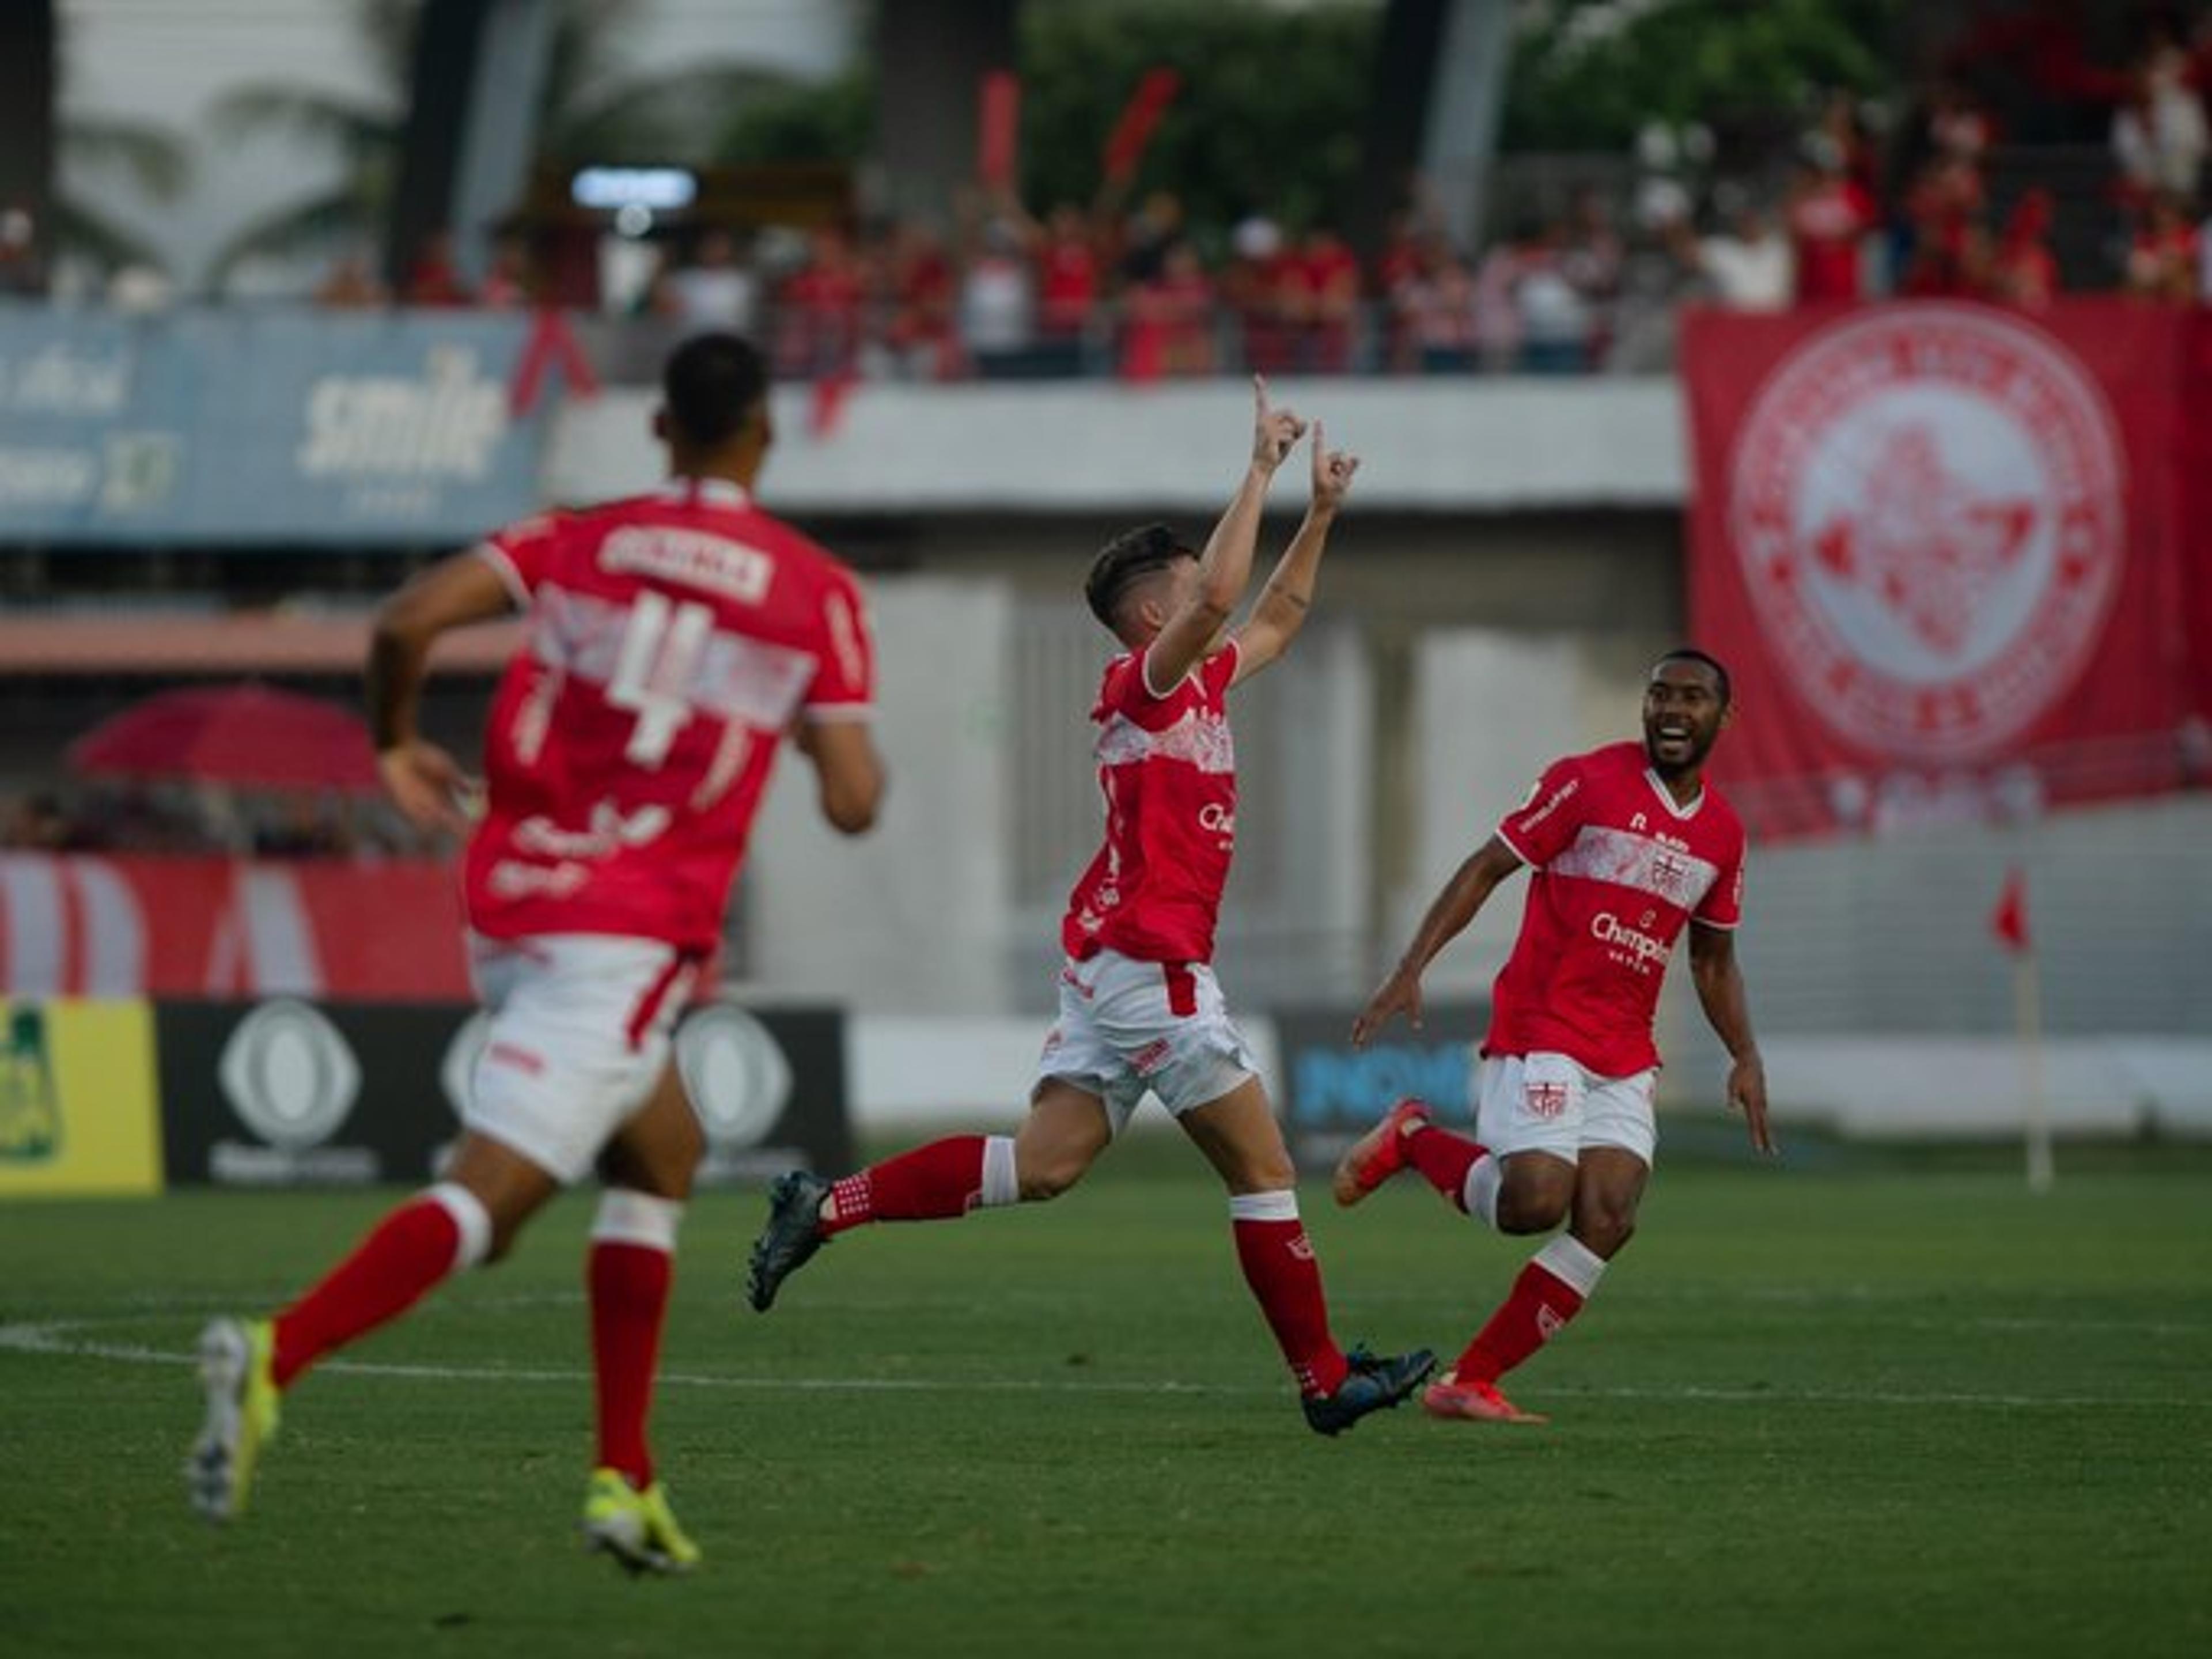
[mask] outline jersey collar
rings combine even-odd
[[[690,505],[708,505],[725,507],[749,507],[750,499],[747,491],[733,482],[719,478],[672,477],[665,482],[655,493],[662,499]]]
[[[1701,781],[1698,794],[1686,805],[1678,803],[1664,782],[1652,768],[1647,765],[1644,770],[1644,775],[1654,793],[1674,819],[1686,821],[1696,816],[1702,807],[1707,795]]]

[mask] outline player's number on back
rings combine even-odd
[[[690,693],[714,626],[712,607],[696,603],[674,603],[665,595],[649,591],[639,594],[633,605],[614,673],[605,692],[610,705],[634,713],[636,721],[624,755],[629,763],[649,769],[664,763],[673,741],[693,713]]]

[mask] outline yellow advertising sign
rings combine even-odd
[[[141,1001],[0,1001],[0,1199],[31,1194],[142,1194],[161,1189],[162,1167],[153,1016],[150,1005]]]

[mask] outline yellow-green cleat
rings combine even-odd
[[[205,1393],[207,1416],[185,1468],[189,1497],[194,1510],[212,1522],[228,1522],[245,1511],[260,1450],[277,1432],[280,1396],[272,1373],[273,1333],[269,1322],[222,1318],[210,1322],[200,1337],[198,1370]]]
[[[641,1492],[618,1471],[603,1467],[592,1473],[581,1523],[587,1548],[609,1553],[629,1572],[672,1574],[689,1571],[698,1564],[702,1553],[678,1526],[669,1506],[664,1486],[657,1480]]]

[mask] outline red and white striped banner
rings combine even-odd
[[[263,860],[133,855],[0,854],[0,990],[11,998],[300,995],[410,1001],[466,999],[471,995],[458,885],[452,868],[437,861]]]

